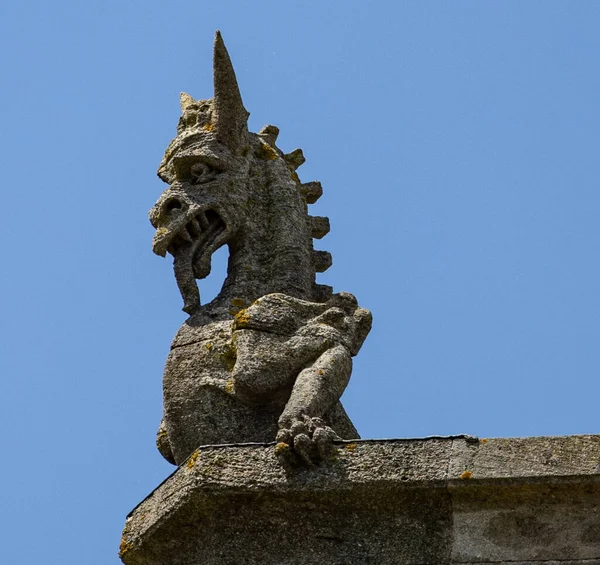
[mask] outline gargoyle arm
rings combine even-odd
[[[341,396],[347,386],[352,370],[352,361],[350,351],[343,345],[337,345],[326,351],[309,367],[302,370],[296,378],[289,400],[279,419],[279,427],[289,429],[297,421],[307,416],[311,418],[321,418]]]

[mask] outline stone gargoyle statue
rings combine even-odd
[[[351,357],[357,354],[371,327],[371,312],[358,307],[355,297],[347,293],[332,294],[332,287],[316,284],[315,275],[331,266],[331,254],[313,249],[313,238],[322,238],[329,230],[329,219],[309,216],[306,208],[320,197],[322,190],[319,182],[301,183],[295,171],[304,161],[301,149],[285,154],[275,144],[279,128],[267,125],[257,134],[247,131],[248,113],[244,107],[233,68],[219,31],[214,44],[214,99],[196,100],[186,94],[181,95],[182,113],[175,138],[169,145],[157,173],[169,185],[148,215],[154,228],[153,251],[160,256],[173,255],[174,272],[188,318],[175,336],[164,373],[164,412],[157,439],[158,450],[170,462],[181,465],[200,445],[278,441],[275,451],[283,460],[312,463],[327,457],[334,440],[359,438],[339,399],[348,383],[352,366]],[[196,281],[210,274],[212,254],[223,245],[229,246],[228,274],[218,297],[202,306]]]

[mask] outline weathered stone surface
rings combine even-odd
[[[331,459],[314,466],[282,467],[276,459],[272,445],[203,446],[128,516],[122,544],[122,560],[128,565],[180,565],[258,563],[269,565],[387,564],[523,564],[600,565],[600,435],[546,438],[526,438],[480,441],[467,437],[337,442]],[[559,463],[545,463],[550,445]]]
[[[577,435],[568,437],[558,436],[527,438],[495,438],[483,439],[456,447],[449,474],[450,481],[461,481],[460,477],[466,472],[471,473],[473,478],[482,483],[489,479],[495,481],[502,479],[512,482],[529,481],[542,476],[546,482],[552,477],[556,477],[562,482],[567,477],[577,477],[581,475],[598,475],[600,461],[600,435]]]
[[[169,461],[179,464],[200,444],[275,440],[283,444],[278,451],[284,461],[292,464],[297,456],[306,463],[328,457],[333,439],[359,437],[339,401],[351,375],[352,357],[357,354],[371,326],[371,316],[349,293],[332,294],[332,288],[316,284],[315,275],[331,267],[331,254],[313,249],[313,238],[321,238],[329,232],[329,219],[309,216],[307,204],[314,202],[322,192],[320,182],[302,184],[295,171],[305,160],[300,148],[285,154],[275,145],[279,129],[266,125],[257,135],[247,130],[248,113],[244,107],[233,68],[221,37],[217,32],[214,51],[214,99],[196,100],[186,93],[181,95],[182,114],[175,139],[170,143],[157,174],[169,185],[149,214],[156,231],[152,249],[159,255],[173,254],[175,276],[189,317],[175,338],[164,372],[164,417],[156,440],[160,451]],[[196,281],[210,274],[212,253],[225,244],[230,252],[227,277],[219,294],[211,303],[202,306]]]
[[[453,560],[472,563],[535,561],[547,559],[586,560],[600,557],[600,436],[583,436],[498,439],[483,439],[476,443],[466,443],[455,450],[450,461],[448,483],[453,498],[454,516]]]
[[[350,442],[338,445],[331,460],[321,465],[287,470],[280,465],[273,453],[273,445],[201,448],[157,490],[137,508],[129,519],[124,536],[124,562],[128,564],[257,563],[299,564],[312,563],[406,563],[412,553],[428,556],[428,563],[436,563],[439,555],[447,551],[448,510],[449,498],[443,489],[417,489],[419,485],[433,484],[439,487],[444,485],[445,467],[437,464],[449,458],[451,442],[441,440],[421,441],[410,442]],[[389,545],[389,539],[405,540],[402,545]],[[405,485],[411,485],[415,491],[408,496]]]
[[[453,491],[454,527],[453,560],[460,562],[478,563],[528,561],[555,559],[591,559],[600,557],[600,484],[580,483],[569,481],[568,484],[527,485],[495,487],[476,486]]]

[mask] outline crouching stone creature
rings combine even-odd
[[[332,294],[332,288],[315,283],[315,275],[331,266],[331,254],[313,249],[313,238],[322,238],[329,230],[328,218],[308,216],[307,205],[316,202],[322,191],[319,182],[301,183],[295,171],[304,161],[301,149],[285,154],[276,146],[278,128],[266,125],[257,135],[247,130],[248,113],[244,108],[231,61],[218,31],[214,48],[214,99],[196,100],[186,94],[181,95],[182,113],[175,138],[169,145],[157,174],[169,185],[150,212],[150,219],[156,231],[153,241],[154,253],[173,256],[174,274],[183,299],[183,310],[190,315],[174,339],[164,373],[164,413],[157,440],[159,450],[168,461],[180,465],[199,445],[277,441],[276,453],[286,461],[318,462],[328,456],[334,440],[359,437],[339,400],[348,382],[353,361],[371,327],[371,312],[359,307],[351,293]],[[210,274],[212,254],[224,244],[229,248],[228,273],[220,293],[212,302],[202,306],[196,281]]]

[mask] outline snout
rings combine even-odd
[[[161,197],[149,213],[151,223],[156,229],[152,244],[153,252],[164,257],[168,251],[173,254],[177,248],[191,246],[194,252],[201,248],[208,247],[213,243],[221,243],[220,238],[226,231],[226,223],[222,215],[212,208],[204,208],[192,201],[184,194],[168,190]]]
[[[174,244],[176,239],[181,239],[185,242],[191,242],[191,235],[185,227],[193,213],[193,204],[183,195],[167,191],[163,195],[150,211],[149,216],[151,224],[157,229],[153,239],[152,246],[154,253],[164,257],[172,244]]]
[[[157,229],[172,220],[183,212],[187,211],[191,204],[185,196],[185,195],[167,190],[161,196],[157,202],[149,212],[150,223]]]

